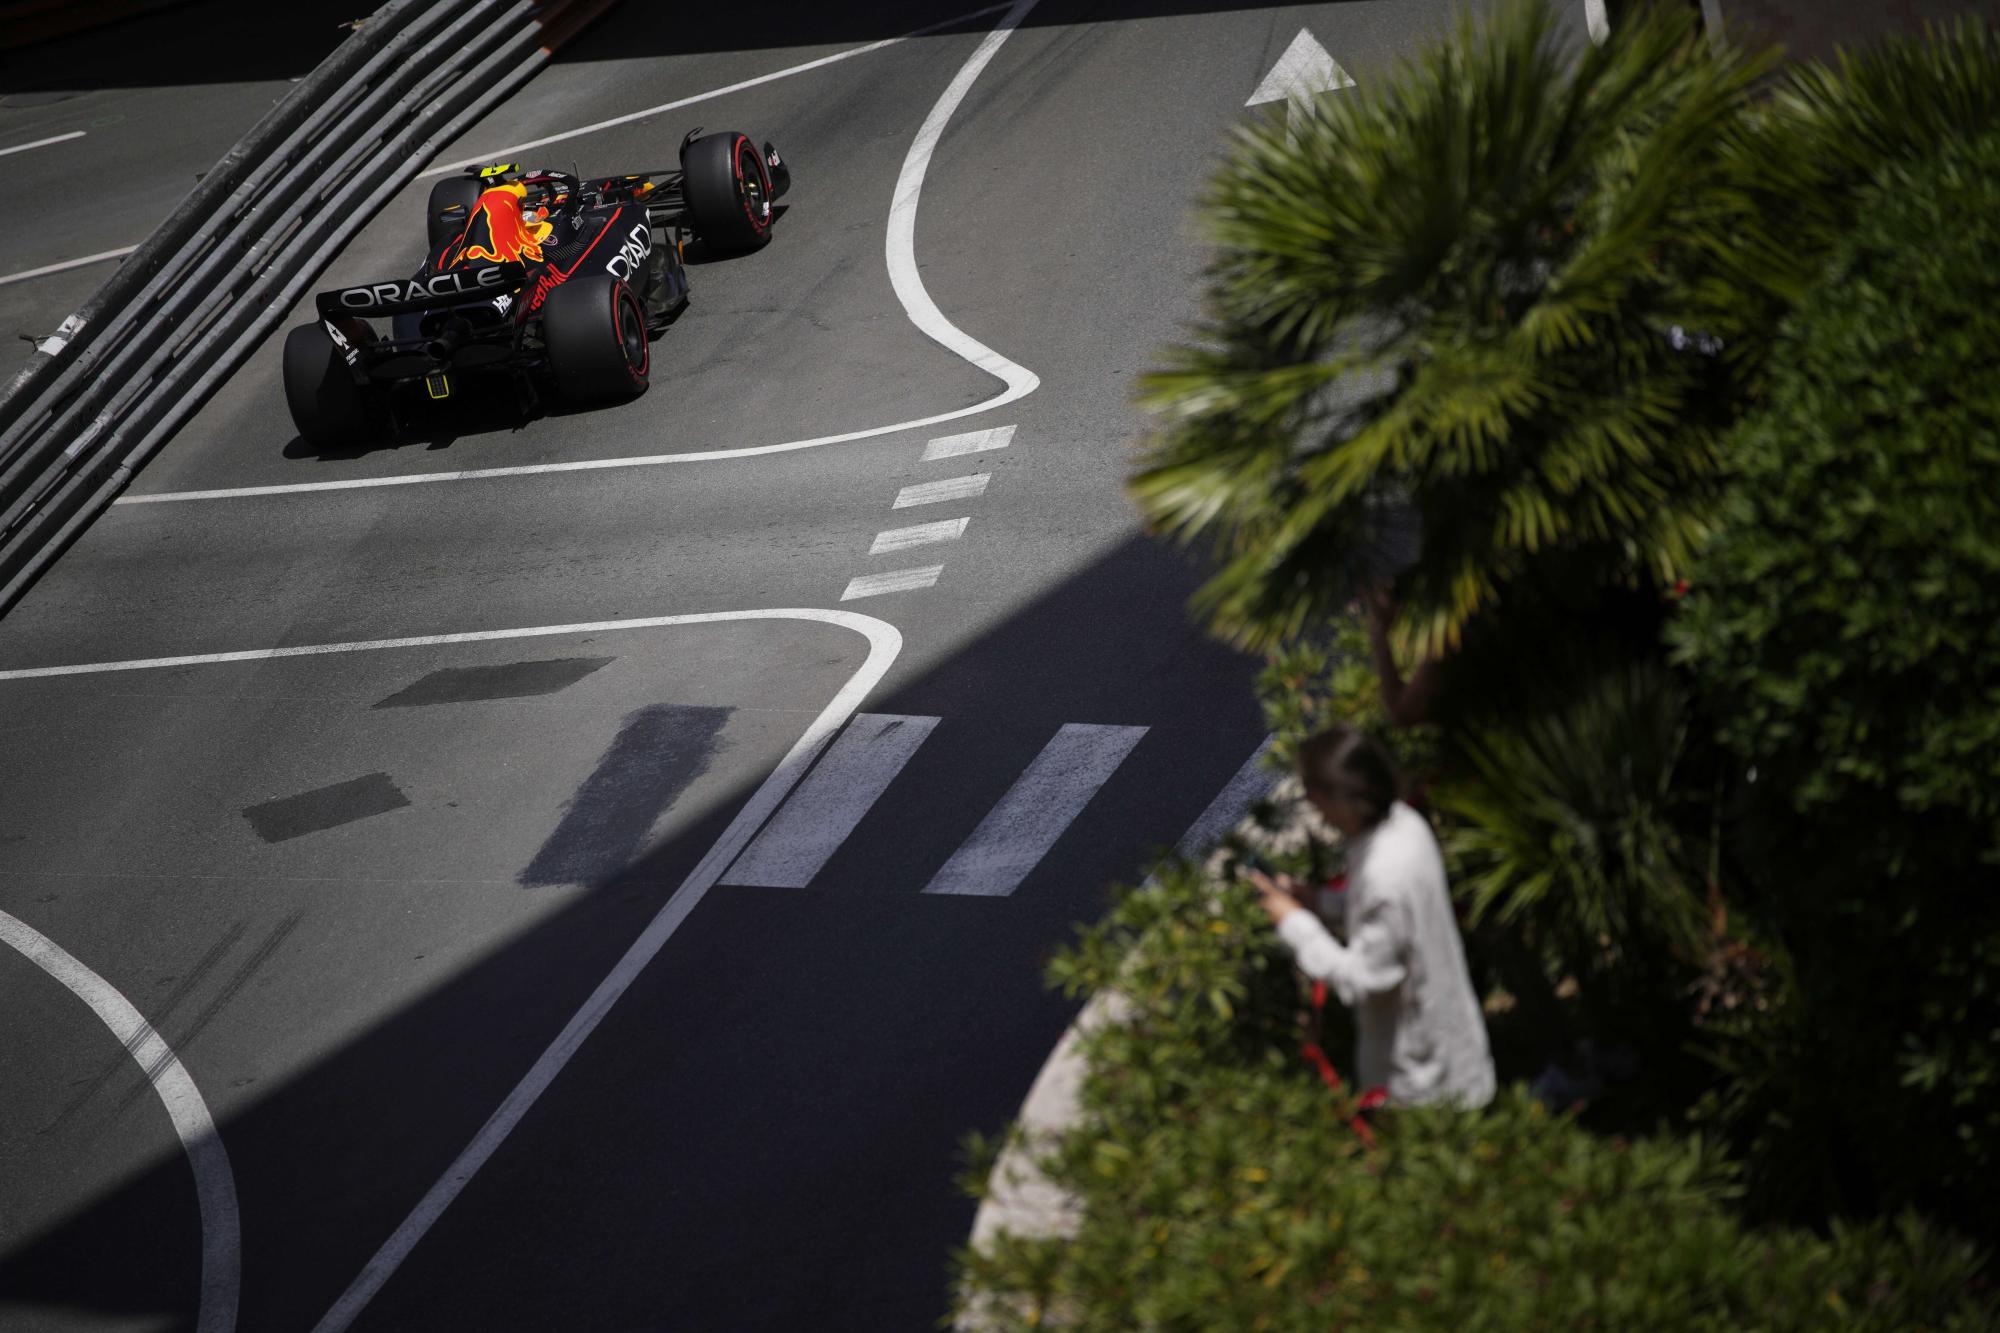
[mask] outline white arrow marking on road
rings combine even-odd
[[[1288,123],[1295,129],[1315,96],[1355,86],[1355,81],[1333,58],[1308,29],[1302,28],[1245,104],[1249,107],[1283,100],[1288,103]]]

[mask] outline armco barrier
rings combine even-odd
[[[289,311],[343,245],[446,144],[540,69],[555,48],[614,0],[391,0],[275,108],[207,174],[174,214],[38,352],[0,399],[0,613],[4,611],[125,486],[144,463]]]

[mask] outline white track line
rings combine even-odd
[[[898,35],[704,92],[519,144],[497,149],[427,170],[419,178],[446,175],[471,166],[509,160],[532,149],[641,120],[800,74],[873,52],[1004,10],[1008,4],[998,3]]]
[[[848,619],[876,623],[872,617],[834,610],[800,609],[776,609],[689,614],[346,642],[67,665],[0,670],[1,681],[244,662],[356,652],[643,629],[738,620],[775,619],[823,620],[844,625]]]
[[[700,862],[443,1175],[372,1258],[314,1331],[332,1333],[346,1329],[552,1082],[583,1042],[773,813],[835,732],[846,723],[901,653],[901,633],[881,619],[853,612],[812,607],[704,613],[74,665],[0,672],[0,680],[153,669],[412,647],[743,621],[796,620],[838,625],[864,636],[869,655],[760,785]],[[204,1297],[200,1333],[227,1333],[235,1313],[237,1236],[234,1198],[220,1144],[190,1079],[123,997],[40,936],[0,913],[0,935],[85,997],[146,1068],[165,1059],[159,1088],[196,1168],[204,1221]]]
[[[985,67],[1038,1],[1017,0],[957,73],[920,128],[905,159],[891,202],[885,257],[894,290],[913,323],[934,340],[1004,383],[1006,389],[996,397],[948,416],[960,416],[997,407],[1029,395],[1040,385],[1038,376],[962,332],[944,316],[925,289],[915,260],[915,225],[922,186],[934,152],[951,117]]]
[[[1014,424],[990,429],[934,438],[928,442],[922,455],[921,462],[932,462],[972,453],[1002,449],[1010,445],[1016,430]]]
[[[842,602],[898,592],[916,590],[934,586],[943,572],[943,564],[854,577],[839,597]]]
[[[932,482],[913,484],[900,489],[892,504],[892,508],[899,509],[979,496],[984,493],[990,480],[991,473],[980,473]]]
[[[868,553],[872,556],[933,544],[956,540],[962,537],[969,524],[969,516],[928,523],[883,531],[876,535]]]
[[[1065,724],[925,887],[926,895],[1010,896],[1142,738],[1147,727]]]
[[[201,1230],[201,1291],[196,1333],[229,1333],[235,1327],[240,1289],[240,1223],[235,1188],[228,1158],[210,1112],[191,1076],[171,1048],[121,992],[55,943],[12,915],[0,911],[0,939],[69,989],[96,1014],[148,1078],[168,1114],[193,1171]]]
[[[806,887],[864,817],[940,721],[937,717],[857,714],[795,792],[720,881],[727,885],[792,888]]]
[[[1176,846],[1181,855],[1192,857],[1200,854],[1240,822],[1254,804],[1267,795],[1277,783],[1279,776],[1266,762],[1274,737],[1268,735],[1259,746],[1189,828]]]
[[[884,252],[893,287],[909,318],[929,337],[1004,383],[1002,393],[969,406],[913,420],[775,444],[685,453],[266,486],[130,495],[115,500],[118,505],[258,497],[539,475],[564,472],[639,467],[745,458],[813,448],[908,431],[966,418],[1021,399],[1039,388],[1039,376],[964,334],[941,313],[924,288],[915,261],[914,236],[915,218],[925,176],[942,131],[979,74],[1038,0],[1017,0],[993,31],[986,36],[933,107],[906,156],[893,194]]]
[[[33,269],[0,276],[0,285],[6,285],[129,255],[138,247],[134,245],[99,253]]]
[[[86,132],[79,130],[0,149],[0,157],[41,147],[85,137]],[[994,6],[996,10],[1004,6]]]

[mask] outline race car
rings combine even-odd
[[[632,398],[647,388],[651,343],[688,305],[684,247],[693,239],[711,253],[747,251],[765,244],[779,213],[772,205],[790,187],[790,168],[768,141],[760,149],[740,132],[703,136],[697,128],[682,141],[679,168],[593,179],[499,162],[439,181],[428,196],[426,261],[414,276],[322,292],[314,299],[319,321],[290,330],[283,351],[283,373],[288,405],[299,434],[315,447],[350,445],[378,437],[404,422],[410,402],[450,399],[475,382],[510,381],[524,412],[548,394],[569,403],[608,403]]]

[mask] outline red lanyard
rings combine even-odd
[[[1326,982],[1314,980],[1311,991],[1311,1023],[1302,1046],[1302,1054],[1330,1090],[1339,1092],[1344,1082],[1318,1042],[1327,994]],[[1367,1147],[1374,1147],[1375,1139],[1363,1115],[1387,1102],[1386,1088],[1374,1087],[1362,1093],[1357,1103],[1356,1113],[1349,1122],[1352,1129]],[[1345,890],[1345,875],[1338,875],[1328,881],[1328,887],[1336,891]]]

